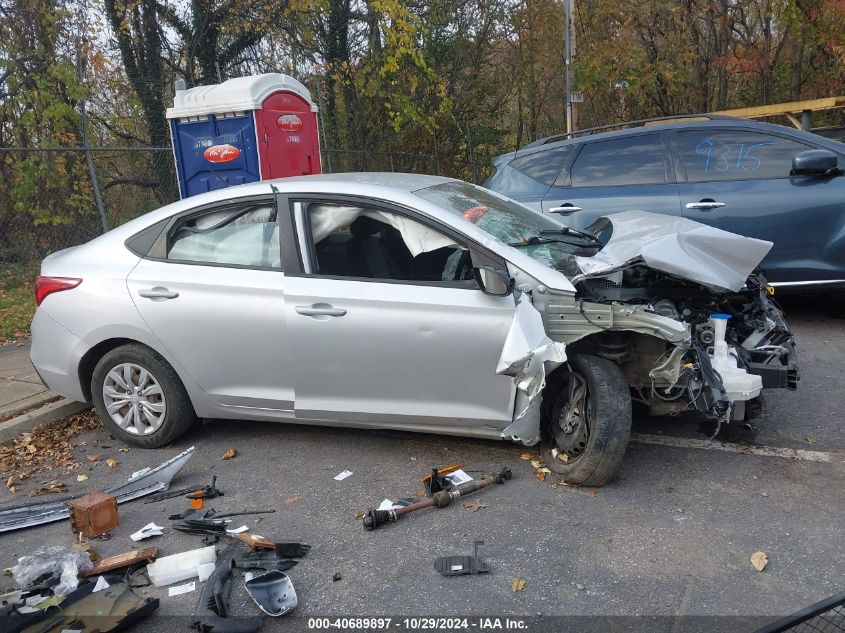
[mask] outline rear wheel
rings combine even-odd
[[[117,438],[126,443],[145,448],[156,448],[170,443],[185,433],[196,419],[190,400],[177,374],[165,360],[151,349],[136,343],[119,347],[107,353],[97,364],[92,375],[91,392],[96,409],[105,427]]]
[[[602,486],[610,480],[621,463],[630,437],[632,412],[629,389],[621,370],[612,362],[597,356],[582,354],[570,359],[571,372],[567,376],[552,408],[549,424],[552,447],[546,456],[546,463],[552,471],[563,476],[565,481],[590,486]]]

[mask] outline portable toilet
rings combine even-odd
[[[185,89],[183,80],[177,83],[173,107],[167,109],[180,192],[182,198],[213,190],[264,179],[319,173],[321,169],[317,116],[318,109],[305,86],[290,76],[276,73],[229,79],[219,84]]]

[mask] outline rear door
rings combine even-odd
[[[217,205],[173,218],[168,229],[128,276],[127,284],[130,295],[141,316],[166,350],[198,385],[218,403],[254,417],[293,417],[293,380],[285,326],[284,274],[282,270],[276,209],[271,197]]]
[[[769,280],[775,282],[806,282],[845,279],[845,249],[843,243],[845,220],[845,177],[838,175],[824,178],[789,175],[794,154],[817,147],[789,136],[738,128],[706,128],[673,132],[679,175],[680,211],[685,217],[732,232],[773,242],[774,246],[762,264]]]
[[[668,141],[660,132],[649,132],[599,141],[586,141],[580,145],[574,159],[565,165],[554,185],[548,190],[543,201],[543,211],[576,228],[586,227],[599,217],[626,210],[639,210],[678,215],[678,192],[675,184]]]
[[[498,166],[496,173],[486,182],[484,186],[519,201],[536,211],[542,212],[543,199],[560,174],[565,163],[570,160],[576,146],[569,144],[537,151],[532,148],[527,150],[522,155],[519,151],[506,165]]]

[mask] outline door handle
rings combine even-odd
[[[347,314],[347,310],[343,308],[336,308],[327,304],[314,304],[310,306],[296,306],[295,311],[299,314],[306,316],[319,316],[340,317]]]
[[[150,289],[145,289],[139,290],[139,295],[142,297],[157,300],[161,300],[174,299],[178,297],[179,293],[160,286],[157,286]]]
[[[706,210],[710,210],[716,208],[721,208],[726,206],[726,203],[712,200],[703,200],[699,202],[690,202],[685,205],[687,209]]]
[[[572,205],[568,203],[561,206],[556,207],[552,207],[549,209],[549,213],[561,214],[566,215],[577,211],[581,211],[584,209],[581,207]]]

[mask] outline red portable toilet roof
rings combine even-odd
[[[293,92],[309,103],[312,112],[317,112],[318,108],[311,99],[310,93],[304,85],[290,76],[278,72],[235,78],[210,86],[201,86],[185,90],[177,90],[174,99],[174,106],[167,109],[167,119],[187,118],[212,114],[253,111],[261,108],[263,101],[271,94],[282,91]]]

